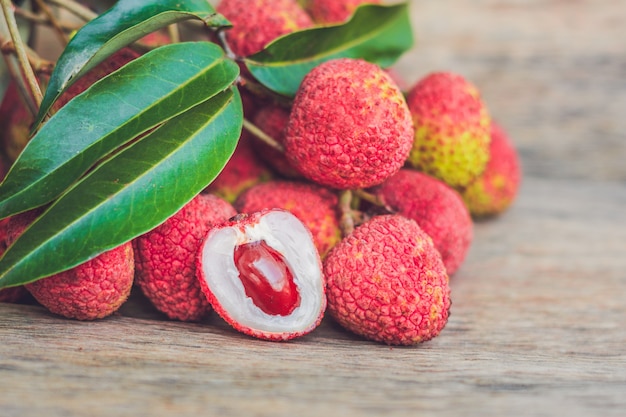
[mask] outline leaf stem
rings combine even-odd
[[[246,119],[244,117],[243,122],[243,127],[249,132],[256,137],[261,140],[268,145],[280,152],[284,154],[285,150],[284,147],[272,137],[268,135],[255,125]]]
[[[10,0],[0,0],[5,19],[15,50],[22,75],[26,81],[27,86],[33,101],[28,103],[31,109],[36,114],[42,100],[43,96],[32,67],[31,67],[26,49],[20,35],[15,17]],[[18,82],[23,78],[18,77]]]
[[[361,199],[381,208],[390,213],[396,212],[389,206],[385,202],[383,198],[371,193],[366,191],[362,189],[353,190],[355,195]]]
[[[35,13],[21,7],[15,7],[14,14],[27,21],[37,24],[50,26],[51,22],[49,21],[48,17],[41,14]],[[59,25],[63,31],[70,31],[77,30],[81,25],[74,24],[66,21],[61,20],[57,20]]]

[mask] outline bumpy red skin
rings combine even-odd
[[[136,281],[143,292],[156,308],[172,319],[183,321],[199,321],[210,312],[210,305],[202,293],[196,277],[195,257],[202,240],[211,228],[237,214],[233,206],[221,198],[208,194],[199,194],[180,210],[162,224],[151,231],[134,239],[136,274]]]
[[[522,175],[520,159],[517,151],[514,145],[503,128],[496,123],[492,122],[491,131],[490,158],[486,168],[482,175],[465,189],[462,195],[472,215],[476,217],[485,217],[497,215],[507,210],[516,198],[518,193]]]
[[[24,287],[25,286],[17,286],[8,288],[0,289],[0,302],[11,303],[16,303],[22,300],[28,293]],[[4,219],[0,220],[0,255],[1,257],[8,245],[8,241],[7,228],[9,221],[9,217]],[[2,177],[5,175],[1,173]]]
[[[304,79],[295,97],[285,138],[286,154],[291,164],[299,169],[304,176],[320,184],[339,189],[348,189],[370,187],[381,183],[400,169],[404,163],[412,146],[414,132],[410,113],[401,91],[386,72],[376,65],[360,60],[344,58],[326,62],[313,69]]]
[[[253,123],[260,129],[280,144],[284,146],[285,140],[285,133],[289,118],[290,110],[274,105],[267,105],[259,110],[253,119]],[[302,176],[298,170],[290,164],[283,152],[277,150],[254,136],[252,142],[254,147],[262,159],[273,169],[283,176],[289,178],[297,178]]]
[[[234,204],[235,208],[241,213],[253,213],[266,209],[279,208],[289,211],[308,227],[312,234],[319,253],[323,259],[327,253],[340,239],[339,216],[337,212],[338,196],[324,187],[302,182],[273,180],[266,183],[256,185],[240,195]]]
[[[23,101],[15,82],[11,81],[8,85],[4,96],[0,105],[0,140],[2,144],[2,150],[8,160],[12,162],[17,158],[28,141],[30,133],[30,127],[33,123],[34,119]]]
[[[358,227],[330,252],[324,263],[324,272],[327,283],[328,308],[331,315],[341,326],[367,339],[394,345],[412,345],[429,340],[438,335],[448,321],[450,303],[449,279],[442,261],[430,238],[414,221],[399,215],[383,215],[374,218]]]
[[[321,294],[323,301],[318,317],[309,327],[301,331],[297,331],[277,333],[267,333],[241,324],[234,320],[222,306],[219,300],[214,294],[208,286],[203,267],[202,251],[199,249],[196,259],[196,263],[197,277],[202,291],[216,313],[237,331],[249,336],[270,341],[288,341],[306,335],[318,327],[322,320],[327,306],[327,302],[325,294]],[[250,214],[243,213],[217,227],[219,228],[234,227],[244,227],[245,224],[251,224],[258,223],[260,217],[267,213],[268,210],[263,210],[258,212]],[[321,261],[319,259],[319,267],[322,268]]]
[[[310,0],[307,6],[307,10],[316,23],[325,24],[341,23],[349,19],[360,4],[381,4],[382,0]]]
[[[133,284],[134,274],[134,262],[133,249],[131,243],[127,242],[71,269],[30,283],[24,286],[33,297],[43,306],[53,313],[68,318],[80,320],[94,320],[103,318],[115,313],[128,298]],[[40,213],[37,209],[10,217],[7,227],[7,245],[11,244]]]
[[[244,129],[240,138],[237,146],[233,154],[221,172],[204,191],[215,195],[222,198],[231,203],[245,190],[259,183],[267,181],[272,178],[272,173],[258,157],[252,146],[250,135]]]
[[[411,88],[407,96],[407,102],[414,120],[415,132],[415,142],[407,161],[410,166],[442,180],[456,189],[461,189],[483,173],[488,160],[489,132],[491,121],[490,116],[477,88],[460,75],[448,72],[434,72],[423,78]]]
[[[382,198],[385,203],[400,214],[416,221],[421,228],[431,237],[435,246],[440,253],[448,274],[452,275],[456,272],[466,257],[473,239],[473,223],[468,210],[458,192],[439,180],[417,171],[409,169],[403,169],[375,189],[375,193]]]
[[[278,37],[297,30],[313,26],[311,18],[295,0],[221,0],[216,9],[217,12],[225,16],[234,26],[226,32],[226,38],[232,51],[239,56],[249,56],[261,50],[264,46]]]

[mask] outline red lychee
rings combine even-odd
[[[375,217],[359,226],[332,249],[324,262],[324,272],[327,283],[328,312],[343,327],[368,339],[394,345],[413,345],[430,339],[438,335],[447,322],[450,305],[449,279],[439,253],[434,246],[430,237],[412,220],[400,215],[383,215]]]
[[[216,11],[226,17],[234,26],[226,32],[226,38],[230,47],[236,55],[245,57],[253,54],[261,50],[270,42],[278,37],[294,31],[313,26],[312,20],[296,0],[222,0],[217,6]]]
[[[381,4],[382,0],[309,0],[306,9],[315,21],[317,23],[325,24],[342,23],[350,18],[358,6],[365,4]]]
[[[36,300],[51,312],[65,317],[81,320],[93,320],[106,317],[114,313],[127,299],[132,288],[134,273],[134,264],[133,249],[131,243],[127,242],[75,267],[63,272],[26,284],[25,287]],[[38,209],[11,217],[7,226],[7,240],[10,245],[36,217]]]
[[[435,246],[440,253],[449,276],[455,273],[464,260],[470,247],[473,237],[473,224],[468,210],[458,192],[439,180],[417,171],[409,169],[403,169],[376,188],[375,193],[383,199],[385,203],[400,214],[417,222],[421,229],[431,237]]]
[[[326,306],[326,300],[320,259],[309,230],[297,217],[285,210],[274,209],[235,217],[232,221],[210,230],[199,252],[197,272],[200,284],[214,309],[225,321],[242,333],[262,339],[279,341],[292,339],[309,333],[321,322]]]
[[[476,217],[483,217],[495,215],[502,213],[510,206],[517,196],[521,180],[521,166],[518,153],[513,143],[503,128],[492,121],[491,131],[490,158],[486,168],[482,175],[469,185],[462,193],[463,198],[469,209],[470,213]]]
[[[309,183],[274,180],[252,187],[240,195],[234,204],[235,208],[241,213],[252,213],[266,209],[278,208],[287,210],[293,214],[308,227],[312,234],[317,248],[322,258],[340,239],[339,216],[337,212],[338,196],[326,188]]]
[[[291,164],[299,169],[304,176],[322,185],[340,189],[362,188],[379,184],[399,170],[405,162],[413,142],[414,132],[410,113],[401,91],[386,72],[376,65],[362,60],[342,58],[325,62],[316,67],[305,76],[295,98],[286,132],[285,142],[286,154]]]
[[[259,110],[253,119],[255,125],[279,144],[284,146],[285,142],[285,135],[290,113],[288,109],[275,105],[267,105]],[[283,176],[289,178],[297,178],[302,176],[298,170],[290,164],[284,153],[267,144],[258,138],[252,137],[252,143],[258,154],[269,166]]]
[[[142,291],[157,309],[166,314],[169,318],[184,321],[199,321],[210,312],[210,306],[202,293],[196,277],[195,262],[196,254],[203,238],[210,229],[236,215],[235,209],[225,200],[210,194],[199,194],[166,221],[149,232],[134,239],[136,266],[136,281]]]
[[[267,181],[272,178],[272,173],[258,157],[252,146],[250,135],[244,130],[242,133],[236,148],[233,154],[221,172],[204,191],[215,195],[231,203],[245,190],[259,183]]]
[[[415,127],[415,140],[408,161],[409,165],[430,175],[440,179],[456,189],[466,186],[483,172],[487,163],[489,154],[489,142],[490,116],[477,88],[460,75],[447,72],[435,72],[424,77],[410,89],[407,98],[408,105],[412,114]]]

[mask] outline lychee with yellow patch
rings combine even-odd
[[[454,188],[460,189],[466,186],[483,172],[489,158],[490,127],[491,121],[489,113],[477,87],[460,75],[448,72],[435,72],[426,76],[411,88],[407,96],[407,100],[415,126],[415,137],[413,146],[407,162],[410,166],[442,180]]]
[[[468,207],[471,214],[476,217],[485,217],[497,215],[507,210],[516,198],[518,193],[522,174],[520,159],[516,148],[505,130],[498,123],[492,123],[491,130],[490,158],[486,168],[482,175],[470,184],[462,193],[463,198]]]

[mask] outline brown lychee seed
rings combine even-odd
[[[414,133],[410,112],[400,89],[387,73],[377,65],[358,59],[341,58],[325,62],[316,67],[305,76],[295,97],[285,137],[286,154],[292,166],[297,167],[306,178],[325,186],[340,189],[364,188],[379,184],[399,170],[403,165],[412,146]]]
[[[214,310],[228,323],[239,332],[262,339],[278,341],[292,339],[309,333],[321,322],[326,306],[326,300],[320,258],[309,230],[297,217],[285,210],[273,209],[246,215],[238,215],[229,222],[208,232],[198,254],[198,279]]]
[[[267,44],[280,36],[290,33],[296,30],[311,27],[313,23],[310,17],[299,4],[296,0],[221,0],[215,10],[224,16],[234,25],[226,31],[226,38],[232,51],[239,56],[249,56],[261,50]]]
[[[209,194],[199,194],[166,221],[149,232],[134,239],[136,266],[136,282],[144,294],[157,309],[172,319],[183,321],[200,321],[211,311],[210,306],[203,294],[196,278],[196,254],[206,233],[212,228],[224,222],[237,213],[232,205],[220,198]]]
[[[353,14],[358,6],[365,4],[379,4],[383,2],[380,0],[309,0],[306,9],[312,17],[316,23],[323,24],[341,23],[349,19]]]
[[[431,237],[435,246],[440,253],[449,276],[456,272],[466,257],[473,239],[473,225],[470,214],[459,193],[442,181],[423,173],[410,169],[402,169],[397,173],[375,189],[375,194],[382,198],[385,204],[389,206],[397,213],[416,221],[421,228]]]
[[[367,339],[394,345],[413,345],[437,337],[447,322],[450,305],[449,279],[439,253],[434,246],[430,237],[412,220],[400,215],[379,215],[360,225],[331,250],[324,262],[324,273],[326,281],[329,313],[341,326]]]
[[[278,208],[288,210],[302,221],[311,232],[320,255],[323,259],[326,254],[341,238],[339,222],[340,217],[337,211],[338,199],[337,195],[328,189],[311,183],[285,180],[274,180],[252,187],[241,194],[234,204],[235,208],[241,213],[252,213],[266,209]]]
[[[132,288],[134,273],[134,264],[133,249],[131,243],[127,242],[73,268],[27,284],[24,286],[36,300],[51,312],[65,317],[80,320],[93,320],[106,317],[116,312],[127,299]],[[10,217],[7,227],[7,240],[10,245],[36,218],[39,211],[35,210]]]
[[[490,157],[484,172],[478,178],[462,191],[463,198],[471,214],[477,218],[497,215],[507,210],[516,198],[518,193],[522,175],[520,159],[516,148],[506,132],[499,124],[492,122],[491,129]]]

